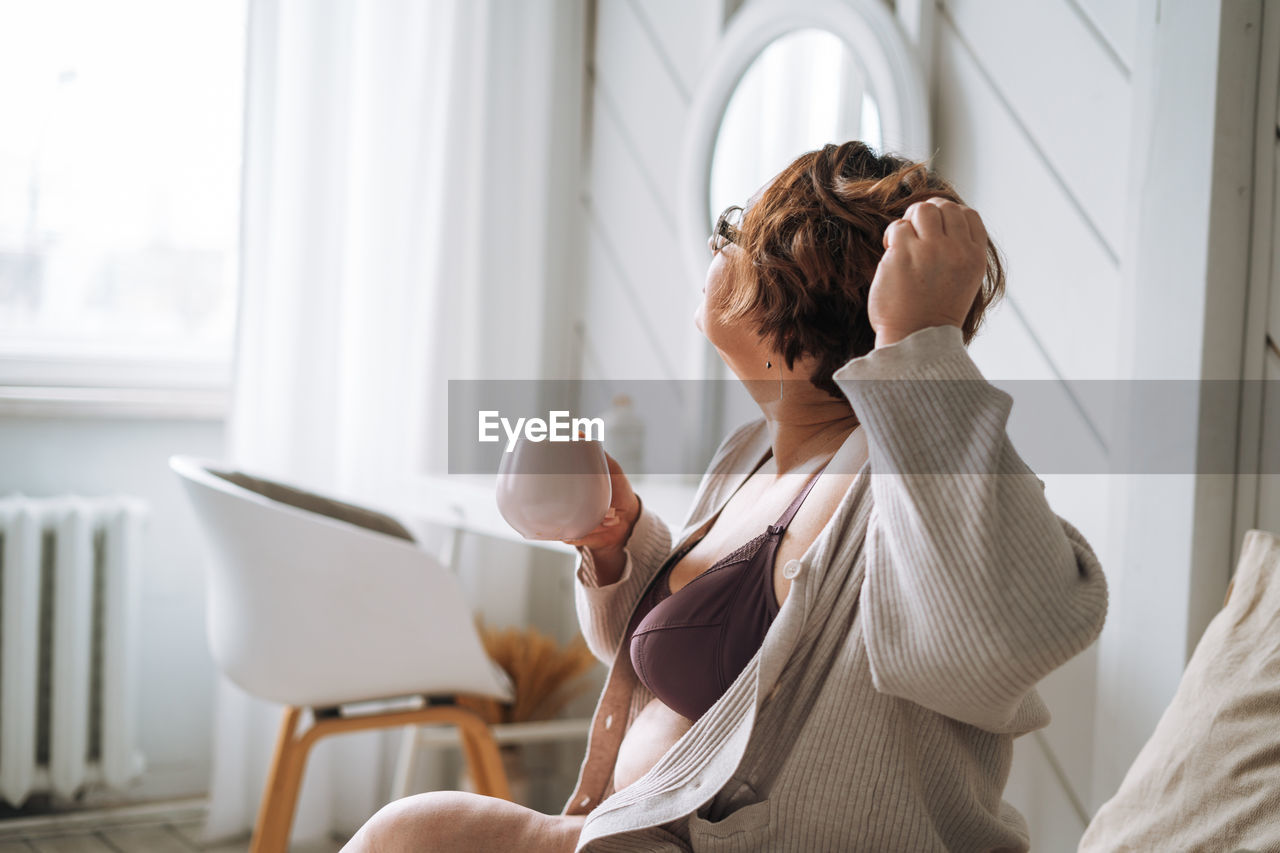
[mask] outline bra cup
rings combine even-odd
[[[720,698],[757,652],[772,621],[772,558],[777,542],[762,541],[762,545],[752,557],[728,565],[713,567],[652,607],[637,626],[631,640],[630,653],[635,673],[660,700],[682,715],[695,721]],[[763,569],[757,557],[770,558]],[[665,585],[665,579],[660,575],[657,582]]]
[[[670,593],[669,572],[697,543],[693,542],[669,557],[638,603],[624,638],[636,676],[662,703],[695,722],[726,692],[759,649],[779,609],[773,587],[773,568],[777,550],[786,528],[824,469],[818,471],[774,525],[715,564],[674,593]]]
[[[669,707],[694,722],[724,693],[719,688],[714,658],[697,651],[714,647],[718,633],[718,626],[666,628],[635,636],[631,646],[632,661],[638,675],[650,690]]]

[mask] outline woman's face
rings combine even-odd
[[[740,377],[745,378],[760,373],[769,357],[763,342],[747,317],[729,319],[724,316],[723,306],[728,295],[733,292],[736,283],[734,265],[729,262],[742,249],[731,242],[724,242],[718,252],[714,247],[717,241],[714,235],[707,242],[712,255],[702,291],[702,299],[695,312],[694,324],[716,348],[727,365]]]
[[[742,317],[732,320],[726,319],[721,308],[727,295],[732,292],[735,285],[733,266],[729,261],[744,250],[733,242],[720,239],[713,233],[707,243],[712,255],[704,283],[702,300],[695,312],[695,325],[716,348],[728,367],[741,379],[768,377],[773,376],[765,366],[766,362],[778,360],[760,336],[749,317]],[[775,175],[749,197],[736,221],[740,224],[748,211],[777,179]],[[718,252],[714,247],[718,244],[723,246]]]
[[[718,301],[731,291],[730,271],[725,252],[738,250],[736,246],[728,245],[722,250],[716,251],[713,246],[715,240],[714,236],[708,240],[708,248],[711,253],[711,259],[702,289],[702,297],[695,311],[694,322],[699,331],[711,339],[707,320],[718,318]]]

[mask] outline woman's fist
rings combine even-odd
[[[868,304],[869,321],[877,334],[876,347],[893,343],[923,328],[946,324],[962,327],[980,288],[986,268],[987,232],[977,212],[959,203],[936,197],[912,205],[886,229],[883,240],[886,249],[872,281]]]

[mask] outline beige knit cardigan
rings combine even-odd
[[[574,592],[581,627],[593,653],[611,668],[593,718],[577,786],[562,814],[586,815],[578,851],[1025,851],[1029,837],[1023,816],[1002,800],[1015,737],[1047,725],[1050,715],[1033,686],[1095,640],[1106,612],[1106,584],[1096,555],[1081,533],[1051,510],[1039,480],[1014,450],[1005,429],[1013,398],[984,379],[965,349],[959,327],[932,326],[846,363],[834,376],[864,427],[869,455],[829,522],[803,556],[783,567],[793,586],[760,649],[722,698],[639,780],[615,793],[611,777],[623,733],[653,695],[636,678],[621,638],[637,603],[673,547],[667,525],[643,507],[630,539],[621,579],[600,587],[589,553],[580,549]],[[704,478],[675,547],[702,533],[770,446],[762,419],[738,430],[723,443]],[[827,470],[851,459],[852,436]]]

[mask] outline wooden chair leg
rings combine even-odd
[[[482,760],[474,742],[467,733],[459,727],[458,732],[463,760],[472,790],[476,793],[487,794],[491,783],[489,777],[487,769]]]
[[[461,739],[464,757],[478,793],[511,801],[512,797],[499,749],[490,729],[478,718],[460,718],[456,721]]]
[[[303,709],[289,705],[284,711],[271,766],[250,847],[250,853],[285,853],[287,846],[308,752],[312,741],[296,737]]]
[[[250,853],[286,853],[298,797],[310,748],[317,740],[331,735],[364,730],[441,723],[453,724],[458,728],[468,766],[479,793],[511,801],[511,793],[496,741],[487,725],[473,712],[453,705],[445,705],[412,710],[378,712],[354,716],[324,715],[317,717],[304,733],[298,731],[304,708],[286,706],[277,741],[271,768],[250,847]]]

